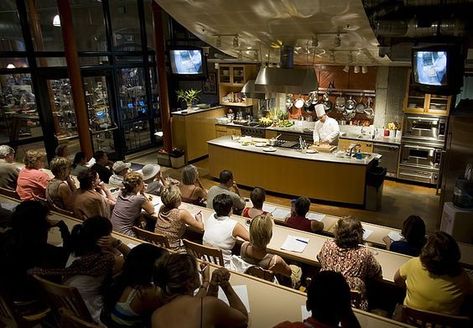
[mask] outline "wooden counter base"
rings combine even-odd
[[[214,177],[218,177],[220,172],[225,169],[232,171],[238,184],[252,187],[259,186],[268,190],[275,192],[297,196],[304,196],[315,199],[360,205],[364,204],[366,172],[370,165],[355,165],[284,157],[273,154],[264,154],[240,150],[209,144],[209,174]]]

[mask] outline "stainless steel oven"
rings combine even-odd
[[[440,167],[443,149],[435,145],[406,143],[401,143],[401,156],[400,165],[408,165],[418,167],[424,167],[433,169],[437,169]]]
[[[410,139],[415,140],[439,142],[443,142],[445,139],[447,125],[446,124],[446,117],[439,117],[423,115],[407,115],[404,117],[403,136],[403,140]]]
[[[406,165],[400,165],[399,168],[398,178],[400,179],[419,182],[429,184],[437,185],[439,178],[439,170],[430,170],[430,169],[414,167]]]

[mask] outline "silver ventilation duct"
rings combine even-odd
[[[305,68],[293,68],[293,58],[294,50],[292,46],[285,45],[281,49],[281,68],[271,67],[262,67],[258,73],[255,83],[255,87],[261,87],[266,92],[295,93],[299,93],[306,94],[317,89],[318,85],[317,79],[313,67]]]
[[[413,38],[434,36],[438,35],[451,36],[463,36],[465,33],[465,26],[463,22],[457,19],[444,19],[434,22],[429,26],[420,26],[416,19],[412,19],[409,21],[383,20],[376,22],[376,33],[378,36],[391,37],[399,37],[403,36]]]

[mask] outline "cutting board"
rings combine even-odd
[[[317,145],[312,145],[310,148],[317,150],[318,152],[322,152],[329,153],[333,152],[337,147],[332,145],[322,144],[323,145],[315,146]]]

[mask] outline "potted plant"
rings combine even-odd
[[[201,91],[201,90],[192,89],[186,90],[179,89],[181,90],[177,90],[177,99],[180,100],[184,100],[186,103],[188,109],[191,109],[192,106],[194,101],[198,100],[199,98],[198,96]]]

